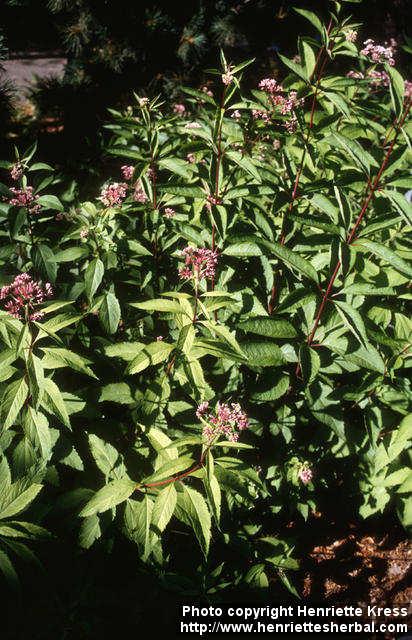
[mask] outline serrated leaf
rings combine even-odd
[[[136,489],[136,483],[128,478],[121,478],[112,481],[94,494],[81,511],[79,515],[82,517],[88,517],[98,513],[102,513],[117,506],[128,499]]]
[[[194,533],[205,556],[208,556],[211,534],[211,518],[204,497],[194,489],[182,484],[182,491],[178,493],[177,505],[178,509],[176,515],[186,524],[193,529]]]
[[[244,331],[262,336],[276,338],[292,338],[297,336],[297,332],[293,325],[289,321],[276,319],[268,316],[257,316],[239,323],[238,327]]]
[[[2,397],[1,406],[1,417],[3,430],[7,429],[13,425],[27,398],[29,389],[24,377],[9,384],[6,389]]]
[[[151,525],[156,531],[163,532],[170,520],[174,512],[177,500],[177,494],[173,483],[171,483],[160,491],[154,502]]]
[[[95,259],[91,261],[86,269],[84,276],[85,290],[87,297],[91,302],[96,292],[102,281],[104,273],[104,267],[103,263],[99,258],[95,258]]]

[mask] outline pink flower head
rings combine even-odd
[[[304,464],[299,471],[298,476],[301,482],[305,485],[309,484],[312,481],[313,477],[313,472],[311,468],[306,464]]]
[[[140,181],[136,184],[133,195],[133,200],[138,203],[143,204],[147,202],[147,196],[144,190],[141,182]]]
[[[412,81],[405,80],[405,98],[409,100],[411,100],[412,98]]]
[[[184,104],[180,103],[175,103],[173,106],[173,112],[178,115],[182,116],[186,111],[186,108]]]
[[[272,145],[275,150],[279,150],[281,146],[281,143],[279,139],[274,139]]]
[[[371,39],[369,39],[364,42],[364,47],[360,53],[366,57],[372,62],[377,63],[387,63],[391,66],[395,65],[394,57],[396,45],[396,41],[392,40],[389,46],[385,43],[386,46],[378,45]]]
[[[9,204],[13,206],[26,207],[31,214],[36,214],[40,212],[41,206],[36,203],[38,196],[33,193],[33,186],[27,186],[26,188],[18,189],[20,188],[11,187],[10,190],[13,194],[14,197],[9,200]]]
[[[161,335],[159,335],[156,337],[156,341],[163,341],[164,339],[165,338]]]
[[[196,158],[194,154],[192,153],[188,153],[186,157],[187,162],[191,163],[189,164],[194,164],[196,162]]]
[[[207,412],[209,408],[209,402],[207,401],[203,401],[205,402],[200,403],[196,411],[196,417],[199,419],[204,416]]]
[[[272,78],[263,78],[259,83],[258,87],[263,91],[271,95],[278,93],[283,91],[282,85],[278,84],[276,80]]]
[[[207,422],[203,429],[203,435],[209,442],[220,436],[223,436],[230,441],[235,442],[238,440],[240,431],[247,429],[249,425],[248,417],[243,411],[238,403],[232,403],[228,404],[218,402],[215,409],[215,413],[209,412],[209,402],[202,402],[196,411],[196,415],[199,419],[202,418]]]
[[[225,86],[229,86],[232,82],[234,78],[234,77],[230,70],[229,69],[220,77],[222,78],[222,82]]]
[[[350,70],[346,75],[346,77],[354,79],[364,79],[364,76],[362,72],[353,70]]]
[[[197,129],[201,128],[201,125],[197,122],[189,122],[185,125],[185,129]]]
[[[210,279],[214,277],[218,258],[217,252],[209,249],[193,247],[189,245],[183,249],[181,253],[185,259],[185,266],[179,269],[178,273],[181,280],[196,278],[197,280],[206,279]]]
[[[115,182],[110,184],[109,184],[102,189],[101,195],[98,199],[107,207],[116,205],[120,205],[126,196],[127,190],[127,185],[124,183],[119,183]]]
[[[215,196],[211,194],[209,194],[206,199],[207,199],[207,203],[208,203],[211,205],[219,205],[222,203],[222,199],[218,196]]]
[[[11,178],[15,181],[19,180],[23,174],[23,167],[21,163],[20,162],[16,162],[11,168],[10,170],[10,174]]]
[[[148,97],[139,97],[138,99],[138,103],[141,108],[143,108],[149,105],[150,102]]]
[[[253,109],[252,111],[252,115],[253,119],[257,120],[261,120],[266,123],[269,123],[271,120],[270,114],[268,112],[261,110]]]
[[[89,233],[89,230],[86,228],[84,228],[80,230],[80,238],[84,239],[88,237]]]
[[[0,300],[7,300],[4,308],[9,314],[18,319],[23,319],[25,315],[24,311],[27,310],[29,320],[36,320],[42,317],[43,313],[39,311],[34,311],[35,306],[42,303],[47,298],[52,297],[53,293],[52,287],[50,283],[45,283],[43,288],[40,283],[34,281],[28,273],[23,273],[16,276],[13,282],[9,285],[3,286],[0,291]]]
[[[201,89],[201,91],[210,97],[213,97],[213,92],[209,89],[207,85],[204,85]]]
[[[122,176],[124,180],[129,181],[133,176],[134,171],[134,167],[131,165],[122,165],[121,170]]]
[[[350,29],[345,32],[345,37],[346,41],[353,43],[356,41],[357,37],[358,34],[356,30],[355,30]]]
[[[167,207],[166,207],[164,211],[164,216],[169,219],[174,217],[175,215],[175,211],[173,208]]]
[[[236,111],[235,109],[231,115],[231,119],[232,118],[237,121],[239,121],[241,119],[241,115],[240,111],[236,109]]]
[[[384,71],[380,71],[372,69],[368,71],[367,76],[370,81],[370,85],[374,88],[388,87],[390,84],[390,80],[388,74]]]

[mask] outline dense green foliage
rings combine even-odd
[[[35,147],[1,166],[12,171],[15,187],[2,184],[0,252],[2,285],[0,323],[1,353],[1,484],[0,569],[14,582],[13,552],[28,557],[30,549],[14,539],[44,537],[48,517],[57,509],[77,530],[82,548],[124,535],[135,543],[140,559],[160,573],[179,570],[173,555],[177,539],[188,531],[196,538],[207,567],[204,591],[236,584],[266,585],[274,568],[288,589],[295,590],[287,571],[298,567],[290,543],[273,535],[274,524],[284,512],[307,520],[318,507],[319,496],[352,502],[362,519],[395,508],[405,529],[412,526],[410,451],[412,436],[410,372],[412,328],[407,306],[410,298],[412,212],[404,193],[410,184],[410,89],[394,66],[372,63],[351,40],[357,25],[345,18],[338,5],[327,28],[314,13],[300,12],[310,22],[311,34],[299,40],[299,60],[280,57],[287,74],[281,86],[271,79],[244,96],[241,86],[242,72],[252,61],[232,67],[221,54],[221,69],[210,72],[217,81],[205,91],[183,88],[186,103],[175,105],[138,96],[124,112],[112,111],[108,152],[124,164],[123,177],[105,185],[96,201],[66,207],[50,166],[34,161]],[[43,506],[34,522],[22,522],[20,514],[35,497]],[[232,413],[226,430],[212,417],[227,405]],[[375,82],[374,71],[385,72],[390,87]],[[335,74],[337,63],[362,76]],[[249,416],[249,428],[244,430],[243,411]]]

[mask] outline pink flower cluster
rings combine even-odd
[[[16,162],[11,168],[10,170],[10,174],[11,178],[15,181],[19,180],[23,174],[23,167],[21,163],[20,162]]]
[[[309,484],[312,480],[314,475],[312,469],[306,464],[304,465],[303,465],[299,471],[298,476],[299,480],[305,485]]]
[[[349,29],[349,30],[345,32],[345,37],[346,41],[353,43],[356,41],[357,37],[358,34],[356,30]]]
[[[184,104],[180,103],[177,103],[173,105],[173,112],[178,115],[182,115],[181,116],[186,112],[186,108]]]
[[[198,280],[204,279],[210,279],[214,277],[218,258],[217,252],[209,249],[193,247],[189,245],[183,249],[181,253],[185,259],[185,266],[179,269],[178,273],[180,278],[184,280],[195,278]]]
[[[185,125],[185,129],[197,129],[201,128],[201,125],[197,122],[189,122]]]
[[[374,88],[389,87],[390,81],[388,74],[384,71],[380,71],[372,69],[368,71],[367,76],[370,81],[370,85]]]
[[[122,165],[121,170],[122,176],[124,180],[129,181],[133,176],[134,171],[134,167],[131,165]]]
[[[353,70],[349,70],[351,71],[347,72],[346,77],[354,79],[364,79],[364,76],[362,72]]]
[[[232,118],[237,121],[239,121],[241,118],[241,113],[240,111],[236,109],[236,111],[235,109],[231,115],[231,119]]]
[[[166,207],[164,211],[164,216],[169,219],[174,217],[175,215],[175,210],[173,209],[174,208]]]
[[[377,63],[387,63],[391,66],[395,65],[394,57],[396,45],[396,41],[392,40],[390,45],[384,44],[387,46],[378,45],[371,39],[369,39],[364,42],[364,47],[360,53],[365,56],[369,58],[372,62]]]
[[[412,81],[405,80],[405,97],[406,99],[411,100],[412,98]]]
[[[289,94],[284,95],[283,87],[273,78],[264,78],[259,83],[259,88],[267,94],[270,102],[274,108],[278,109],[281,115],[288,115],[289,119],[285,121],[284,126],[289,133],[293,133],[297,127],[297,117],[294,111],[304,103],[304,98],[298,98],[298,95],[296,91],[290,91]],[[251,112],[254,118],[258,117],[267,122],[270,119],[267,113],[256,110]]]
[[[36,204],[38,197],[37,195],[33,193],[33,186],[28,186],[25,188],[19,188],[11,187],[10,190],[13,194],[14,197],[9,200],[9,204],[13,206],[26,207],[31,214],[38,214],[41,208],[40,204]]]
[[[136,183],[133,195],[133,200],[138,203],[143,204],[147,202],[147,196],[140,181]]]
[[[203,418],[207,423],[203,429],[203,435],[209,442],[222,435],[230,441],[234,442],[238,441],[240,431],[247,429],[249,425],[248,417],[242,410],[238,403],[232,403],[228,404],[218,402],[215,409],[215,414],[209,413],[209,402],[205,401],[198,406],[196,413],[198,419]]]
[[[109,184],[102,189],[101,195],[98,199],[107,207],[116,205],[120,205],[126,196],[127,192],[127,185],[124,183],[119,183],[115,182],[110,184]]]
[[[226,86],[230,85],[232,82],[234,78],[234,77],[230,70],[228,70],[221,76],[222,80],[222,83]]]
[[[34,281],[28,273],[22,273],[15,277],[14,281],[9,285],[3,286],[0,291],[0,300],[8,300],[4,307],[9,314],[18,319],[23,319],[25,315],[23,310],[27,309],[29,320],[37,320],[44,315],[41,311],[34,311],[35,306],[44,302],[46,298],[52,297],[53,293],[52,287],[50,283],[45,283],[44,288],[39,283]]]
[[[201,91],[210,97],[213,97],[213,92],[209,89],[207,85],[204,85],[201,89]]]

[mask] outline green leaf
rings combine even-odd
[[[10,487],[1,501],[0,519],[10,518],[22,512],[31,504],[42,488],[43,485],[35,483],[30,486],[26,489],[22,491],[18,491],[18,484],[16,483]]]
[[[171,483],[160,491],[154,502],[151,525],[156,531],[163,532],[170,520],[174,512],[177,500],[177,494],[173,483]]]
[[[3,574],[4,577],[9,585],[13,589],[17,589],[19,585],[19,580],[16,572],[13,565],[5,551],[0,549],[0,570]]]
[[[90,450],[98,468],[107,477],[109,477],[116,465],[119,457],[118,451],[109,443],[104,441],[94,434],[88,435]]]
[[[169,356],[175,345],[171,345],[163,341],[157,341],[145,346],[145,348],[131,361],[126,370],[127,374],[132,375],[141,372],[149,366],[156,365],[168,359]]]
[[[134,404],[135,400],[133,396],[129,384],[122,382],[117,383],[111,383],[102,387],[102,389],[99,398],[98,402],[114,402],[120,404]]]
[[[303,61],[305,66],[306,75],[308,79],[311,77],[316,65],[316,58],[312,48],[304,39],[302,42],[303,57]]]
[[[44,378],[44,393],[42,403],[45,409],[55,415],[64,425],[70,429],[70,420],[64,401],[59,389],[52,379],[48,378]]]
[[[409,277],[412,277],[412,267],[396,253],[390,249],[378,243],[364,238],[356,240],[353,246],[358,247],[364,250],[372,252],[376,256],[392,266],[397,271]]]
[[[53,258],[56,263],[75,262],[89,254],[89,248],[85,246],[79,247],[71,247],[57,252],[53,254]]]
[[[307,277],[318,284],[318,273],[311,263],[289,248],[278,243],[270,242],[259,238],[259,243],[265,246],[268,250],[274,254],[284,263],[289,267],[297,271],[302,275]]]
[[[99,309],[99,319],[102,325],[108,334],[114,334],[117,330],[121,316],[121,309],[117,297],[111,292],[107,292],[104,297],[101,305]]]
[[[128,536],[136,542],[140,548],[143,560],[146,560],[150,554],[151,548],[151,536],[150,525],[152,520],[153,506],[153,502],[146,494],[141,501],[129,500],[126,505],[124,517],[125,525]]]
[[[306,73],[306,70],[300,65],[296,63],[284,56],[280,54],[278,54],[282,62],[294,73],[299,77],[306,83],[308,82],[308,77]]]
[[[299,359],[301,368],[302,376],[305,385],[309,385],[316,377],[320,369],[320,359],[318,353],[314,350],[316,349],[310,348],[307,344],[303,344],[300,349],[299,355]]]
[[[97,379],[97,377],[93,372],[88,365],[89,361],[75,353],[63,348],[47,347],[49,348],[41,348],[45,356],[42,361],[44,368],[49,369],[53,369],[63,367],[69,367],[90,377]]]
[[[231,244],[226,247],[222,253],[227,256],[242,257],[252,257],[259,256],[263,255],[262,251],[258,245],[252,242],[243,242],[241,243],[237,243]]]
[[[102,281],[104,273],[104,267],[103,263],[99,258],[95,258],[95,259],[91,261],[86,269],[84,276],[85,288],[86,294],[90,302],[92,300],[96,292]]]
[[[200,546],[206,558],[209,550],[211,534],[211,517],[203,496],[194,489],[182,484],[182,491],[178,493],[177,508],[176,515],[186,524],[193,529]]]
[[[341,317],[344,323],[355,336],[361,344],[367,348],[369,342],[364,323],[361,314],[354,307],[343,301],[335,300],[335,307],[338,313]]]
[[[262,336],[274,338],[293,338],[297,336],[297,332],[293,325],[289,321],[276,319],[268,316],[258,316],[239,323],[238,327],[244,331]]]
[[[7,386],[2,398],[1,405],[1,417],[3,430],[7,429],[13,425],[27,398],[29,389],[24,377],[11,383]]]
[[[130,305],[136,308],[151,312],[161,312],[170,313],[177,314],[175,313],[185,314],[186,312],[184,308],[176,301],[161,298],[135,303],[130,303]]]
[[[299,14],[306,18],[322,35],[324,31],[324,30],[323,26],[320,20],[316,14],[312,12],[305,9],[294,7],[294,11]]]
[[[100,520],[98,515],[94,514],[94,515],[84,518],[81,524],[79,532],[79,543],[81,547],[85,549],[89,549],[93,544],[96,540],[100,538],[101,534]]]
[[[48,209],[55,210],[63,212],[64,210],[64,206],[56,196],[52,195],[40,195],[36,203],[40,204],[43,208]]]
[[[248,342],[246,343],[241,343],[241,347],[248,360],[247,365],[252,368],[257,367],[262,367],[279,366],[285,363],[281,349],[275,344],[271,342]]]
[[[127,500],[136,488],[136,483],[128,478],[124,478],[114,480],[99,490],[87,503],[81,511],[79,515],[82,517],[88,517],[98,513],[102,513],[110,509]]]
[[[30,352],[27,361],[27,368],[29,383],[30,392],[35,408],[39,406],[41,399],[43,391],[44,381],[44,372],[43,368],[42,363],[38,357],[33,354],[33,352]]]
[[[55,259],[54,253],[47,245],[39,243],[35,245],[33,252],[33,263],[36,270],[40,272],[44,278],[50,280],[50,282],[54,283],[56,279],[57,271],[57,266]]]
[[[356,141],[336,132],[334,132],[330,137],[330,143],[332,146],[336,146],[342,149],[351,156],[358,168],[363,168],[369,175],[371,167],[378,167],[378,164],[372,156]]]
[[[403,106],[405,91],[405,84],[404,80],[398,70],[390,65],[386,64],[385,67],[386,71],[389,76],[390,80],[390,91],[394,110],[397,116],[401,116],[403,110]]]

